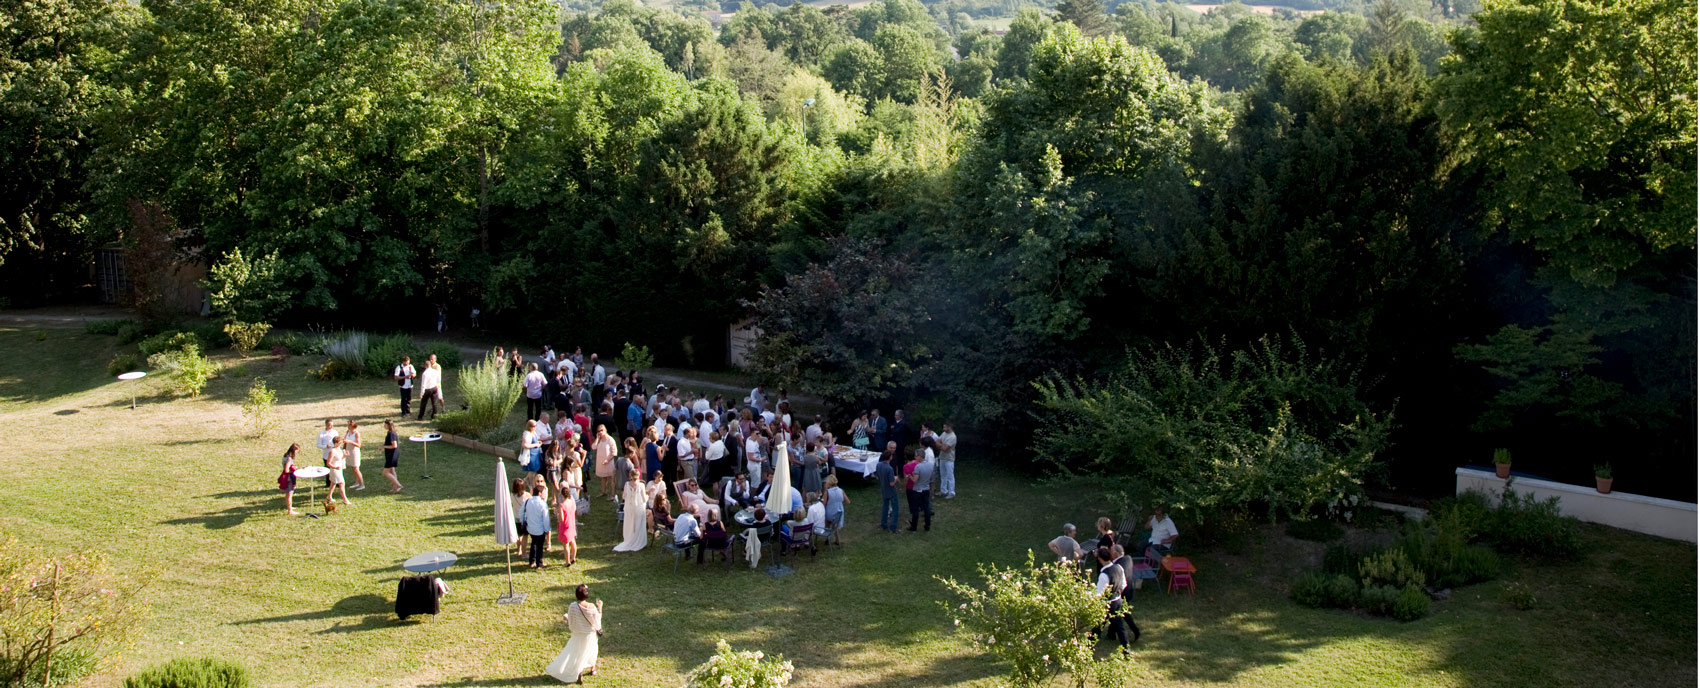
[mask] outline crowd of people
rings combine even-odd
[[[1144,525],[1146,529],[1129,548],[1118,542],[1118,534],[1110,517],[1100,517],[1095,524],[1097,535],[1091,539],[1077,539],[1077,527],[1071,523],[1064,523],[1061,535],[1047,543],[1048,549],[1064,564],[1085,566],[1096,572],[1095,593],[1108,597],[1108,612],[1105,625],[1099,632],[1105,631],[1125,649],[1130,643],[1128,632],[1132,633],[1132,641],[1137,641],[1141,635],[1140,627],[1134,621],[1127,600],[1148,579],[1156,575],[1155,562],[1172,553],[1180,533],[1162,505],[1157,505]],[[1143,565],[1135,559],[1143,559]]]
[[[516,348],[495,350],[509,375],[520,378],[526,418],[516,454],[520,474],[510,482],[511,508],[520,538],[515,550],[533,569],[542,569],[557,544],[568,568],[578,560],[578,521],[591,512],[593,502],[607,501],[622,526],[615,552],[641,551],[658,537],[702,564],[707,551],[732,556],[728,518],[749,509],[754,521],[784,536],[808,532],[837,539],[852,500],[842,486],[838,462],[847,448],[821,415],[805,418],[794,412],[785,388],[772,397],[760,385],[735,402],[658,385],[647,387],[640,373],[608,369],[595,354],[558,355],[546,345],[536,357],[526,358]],[[908,532],[931,531],[935,497],[954,500],[957,437],[951,424],[912,426],[901,409],[889,418],[872,408],[852,420],[842,435],[855,450],[881,452],[871,477],[881,490],[880,529],[900,533],[902,504],[908,504]],[[317,440],[331,499],[350,504],[347,492],[366,489],[361,467],[362,426],[352,418],[341,433],[329,418]],[[589,603],[583,585],[565,618],[572,630],[572,640],[547,672],[567,682],[594,673],[602,605]],[[391,375],[399,390],[400,417],[433,418],[443,405],[442,370],[434,355],[418,368],[404,355]],[[385,419],[383,474],[393,494],[404,489],[396,475],[400,440],[393,419]],[[293,514],[299,444],[289,446],[278,481],[289,514]],[[419,391],[417,415],[412,407],[416,385]],[[769,503],[787,507],[767,514]],[[352,471],[353,487],[348,486],[344,471]]]

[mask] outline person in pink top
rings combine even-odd
[[[577,509],[576,500],[570,499],[563,499],[558,502],[557,509],[558,530],[557,535],[558,540],[563,546],[564,565],[569,567],[575,563],[577,551],[576,542],[576,523]]]

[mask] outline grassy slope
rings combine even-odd
[[[502,552],[490,540],[491,459],[439,444],[431,449],[433,481],[419,480],[419,451],[407,446],[402,471],[406,494],[383,494],[379,451],[368,452],[368,488],[337,516],[318,520],[283,517],[274,484],[278,455],[291,439],[310,446],[320,418],[356,415],[373,428],[393,407],[390,387],[382,382],[319,383],[305,378],[306,361],[247,361],[248,373],[266,376],[280,393],[283,436],[260,443],[244,440],[238,404],[248,380],[218,379],[202,399],[165,401],[158,380],[141,382],[142,407],[130,411],[128,389],[103,374],[114,340],[58,330],[37,342],[34,332],[0,328],[0,421],[8,431],[0,449],[0,530],[52,548],[87,546],[109,553],[122,570],[153,579],[147,593],[155,613],[135,648],[91,685],[111,686],[139,667],[177,656],[216,655],[243,660],[266,686],[549,685],[539,671],[566,640],[560,614],[574,584],[587,581],[609,607],[599,686],[673,685],[721,639],[793,658],[804,686],[997,685],[997,668],[948,634],[932,575],[971,576],[977,561],[1017,562],[1028,547],[1042,546],[1060,521],[1088,522],[1094,508],[1062,487],[1033,487],[1030,477],[963,463],[963,499],[939,506],[939,528],[927,535],[883,536],[872,532],[877,496],[856,487],[845,548],[800,563],[794,575],[777,579],[744,568],[672,571],[653,551],[613,556],[614,532],[605,502],[580,524],[585,557],[577,567],[515,572],[515,586],[533,596],[521,607],[497,608],[491,601],[504,587]],[[1465,589],[1428,619],[1409,624],[1297,607],[1285,599],[1283,580],[1320,550],[1276,535],[1242,553],[1193,552],[1203,571],[1196,598],[1142,594],[1134,603],[1148,638],[1140,646],[1151,685],[1350,686],[1691,685],[1695,684],[1695,550],[1692,546],[1591,528],[1592,555],[1584,564],[1560,567],[1522,565],[1508,578],[1532,585],[1542,604],[1531,612],[1510,612],[1497,601],[1501,582]],[[401,559],[433,548],[460,552],[442,616],[399,623],[389,611]]]

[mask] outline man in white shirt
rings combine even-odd
[[[711,445],[711,437],[714,433],[716,425],[713,421],[714,415],[712,411],[703,413],[698,424],[697,433],[700,447],[705,450]]]
[[[324,425],[324,429],[319,435],[317,439],[317,447],[321,449],[322,453],[322,460],[327,467],[329,465],[330,451],[334,442],[338,438],[338,434],[334,429],[333,419],[326,419]]]
[[[417,374],[416,370],[411,364],[409,356],[403,356],[400,364],[395,367],[393,374],[393,378],[397,383],[400,390],[400,415],[404,417],[410,414],[413,389],[413,380]]]
[[[1150,530],[1150,535],[1148,540],[1139,544],[1133,554],[1143,556],[1147,549],[1155,549],[1161,555],[1170,554],[1173,550],[1173,546],[1178,537],[1179,533],[1173,522],[1166,514],[1164,507],[1158,505],[1154,510],[1154,514],[1149,520],[1147,525]]]
[[[1098,547],[1096,553],[1096,560],[1101,568],[1095,586],[1095,594],[1109,598],[1106,622],[1109,627],[1111,635],[1116,638],[1122,649],[1129,645],[1126,626],[1124,625],[1123,596],[1127,586],[1126,576],[1122,568],[1115,563],[1111,550],[1107,547]]]
[[[689,551],[694,546],[697,550],[697,561],[700,565],[703,561],[703,553],[700,541],[702,530],[695,515],[701,505],[693,503],[684,509],[675,521],[673,531],[675,547],[685,550],[685,555],[689,557]]]
[[[423,420],[427,408],[431,408],[431,415],[433,419],[443,406],[443,400],[441,386],[442,373],[435,354],[431,354],[427,360],[425,370],[421,372],[419,377],[421,381],[420,408],[415,420]]]
[[[522,381],[527,404],[527,414],[528,420],[537,420],[542,410],[543,404],[543,389],[547,382],[547,378],[540,372],[536,363],[528,365],[529,370]]]
[[[956,495],[956,484],[955,471],[957,437],[954,432],[952,424],[947,422],[942,425],[943,433],[937,437],[936,441],[939,448],[939,465],[941,477],[941,493],[945,499],[954,499]]]
[[[694,479],[698,477],[698,469],[699,445],[695,440],[697,432],[697,428],[685,425],[676,446],[681,475],[681,479]]]
[[[598,361],[596,354],[592,354],[590,359],[592,382],[597,385],[601,385],[605,383],[607,375],[604,368]]]
[[[709,401],[703,397],[698,397],[692,402],[691,407],[693,414],[706,414],[710,412],[712,407]]]
[[[766,398],[761,386],[754,387],[749,396],[748,400],[750,407],[758,413],[762,413],[765,409]]]
[[[552,368],[557,360],[557,356],[549,345],[544,345],[542,348],[541,359],[543,363],[543,368],[546,369]]]

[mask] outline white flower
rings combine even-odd
[[[959,605],[959,609],[964,610],[965,610],[967,606],[966,603],[964,603]]]
[[[954,621],[955,626],[960,626],[962,622],[959,619]]]
[[[759,651],[755,651],[753,655],[755,659],[762,659],[764,656],[764,652],[757,650]]]
[[[732,680],[730,676],[722,676],[720,681],[720,685],[725,686],[730,686]]]

